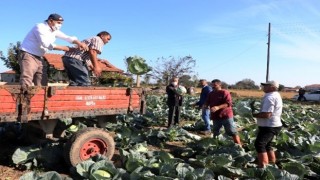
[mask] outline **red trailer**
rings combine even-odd
[[[0,88],[0,123],[5,122],[14,122],[27,123],[36,122],[43,131],[46,137],[50,139],[53,138],[53,133],[59,119],[70,118],[70,117],[79,119],[92,116],[96,117],[98,126],[103,128],[106,122],[115,117],[115,115],[131,112],[144,113],[145,109],[145,91],[141,88],[95,87],[97,86],[85,87],[55,86],[39,87],[35,86],[27,88],[22,88],[16,85],[2,85]],[[93,127],[83,129],[74,134],[66,144],[66,150],[67,160],[72,166],[97,154],[101,154],[107,156],[110,160],[113,155],[115,147],[113,138],[108,132],[100,128],[94,128]]]

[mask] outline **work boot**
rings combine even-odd
[[[267,152],[269,163],[275,164],[276,162],[276,158],[275,154],[273,150],[269,150],[271,151],[267,151]]]
[[[234,135],[233,137],[234,143],[239,144],[240,147],[242,147],[241,140],[240,142],[240,137],[238,135]]]
[[[268,166],[269,162],[268,155],[265,151],[264,153],[258,153],[258,167],[261,168],[265,168],[267,164]]]

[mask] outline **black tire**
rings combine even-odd
[[[79,131],[70,138],[66,144],[65,147],[64,151],[66,160],[69,165],[74,166],[75,166],[79,163],[88,159],[96,155],[96,154],[100,154],[106,156],[110,161],[114,154],[115,148],[115,144],[112,136],[109,135],[109,133],[102,129],[89,127],[91,128],[86,128]]]

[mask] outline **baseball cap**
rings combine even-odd
[[[62,21],[65,19],[61,18],[63,17],[58,14],[54,13],[55,14],[50,14],[48,18],[48,20],[52,19],[53,20],[58,21]]]
[[[279,88],[279,83],[276,81],[268,81],[264,83],[261,83],[261,85],[269,85],[273,86],[277,88]]]

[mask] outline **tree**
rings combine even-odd
[[[5,66],[10,69],[14,70],[16,73],[16,75],[19,75],[20,73],[20,68],[18,60],[18,56],[19,50],[21,43],[18,41],[15,46],[13,43],[10,43],[7,54],[7,57],[4,56],[2,51],[0,51],[0,58],[4,63]]]
[[[190,74],[194,72],[193,68],[194,68],[196,64],[196,60],[191,57],[193,56],[186,56],[182,58],[177,59],[171,56],[169,58],[165,58],[163,57],[156,60],[154,65],[152,69],[152,78],[156,80],[159,83],[164,84],[168,84],[169,82],[172,77],[180,77],[184,75]]]
[[[144,77],[144,83],[148,86],[150,84],[150,80],[151,78],[150,74],[145,74]]]
[[[186,87],[194,87],[198,85],[199,83],[199,81],[196,76],[192,76],[192,77],[189,75],[182,75],[179,79],[179,84],[180,84]]]
[[[284,85],[280,84],[279,85],[278,91],[282,91],[285,87]]]
[[[221,83],[221,87],[224,89],[229,89],[229,86],[226,82],[222,81]]]
[[[259,86],[256,86],[254,81],[250,79],[244,79],[240,81],[239,81],[235,84],[235,88],[240,89],[259,89]]]

